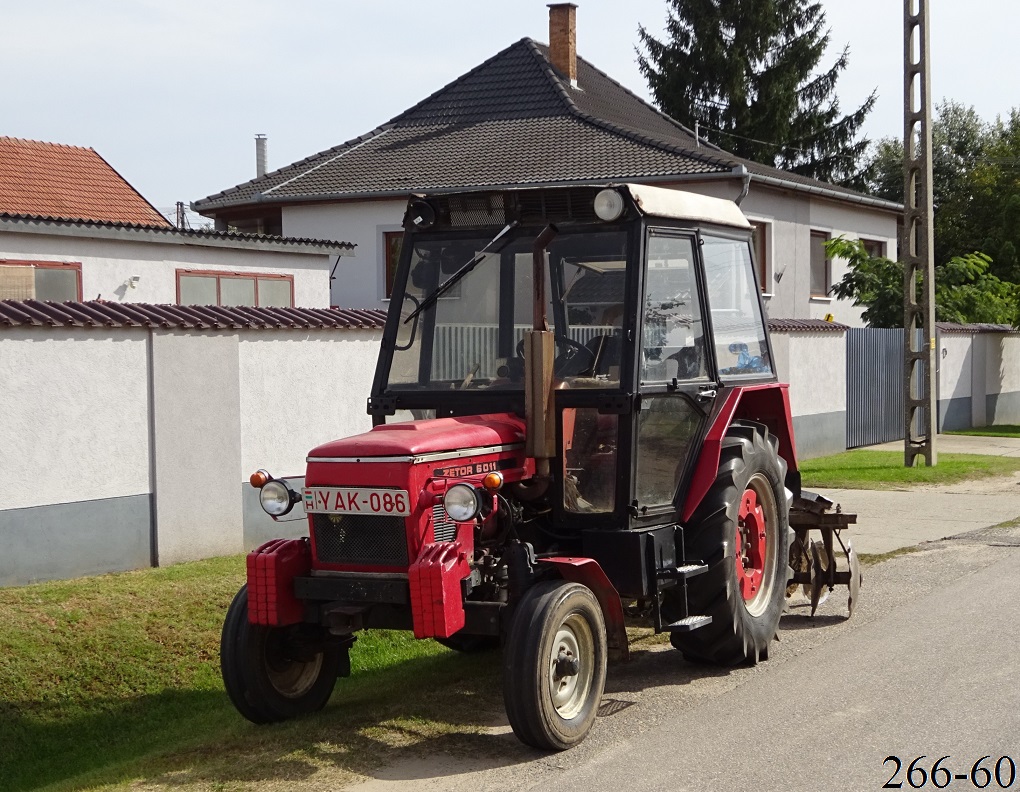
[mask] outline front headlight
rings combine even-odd
[[[282,480],[272,480],[263,485],[260,491],[260,502],[263,509],[270,515],[276,517],[287,514],[291,509],[294,503],[294,497],[292,491]]]
[[[456,522],[469,522],[475,519],[481,510],[481,503],[476,490],[471,486],[463,483],[454,485],[448,489],[443,499],[444,508],[451,519]]]

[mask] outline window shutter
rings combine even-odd
[[[35,287],[34,268],[30,266],[8,266],[0,265],[0,299],[21,300],[35,299]]]

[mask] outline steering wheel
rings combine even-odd
[[[556,356],[554,363],[554,372],[561,376],[576,376],[589,369],[594,367],[596,360],[596,354],[586,346],[564,335],[554,334],[554,340],[557,346],[566,347],[563,351]],[[516,352],[518,357],[524,358],[524,338],[517,345]]]

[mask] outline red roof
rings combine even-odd
[[[28,215],[66,219],[138,224],[152,226],[167,227],[172,225],[129,184],[93,149],[4,137],[0,137],[0,213]]]

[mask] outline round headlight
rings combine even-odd
[[[609,222],[616,220],[622,215],[625,206],[623,196],[616,190],[608,188],[599,192],[595,198],[593,208],[595,213],[601,220]]]
[[[451,519],[456,522],[470,522],[480,513],[481,504],[476,491],[473,487],[467,484],[456,484],[448,489],[443,500],[444,508]]]
[[[287,514],[292,507],[293,503],[290,490],[284,482],[278,480],[274,480],[265,484],[260,491],[260,502],[263,509],[271,516],[281,516]]]

